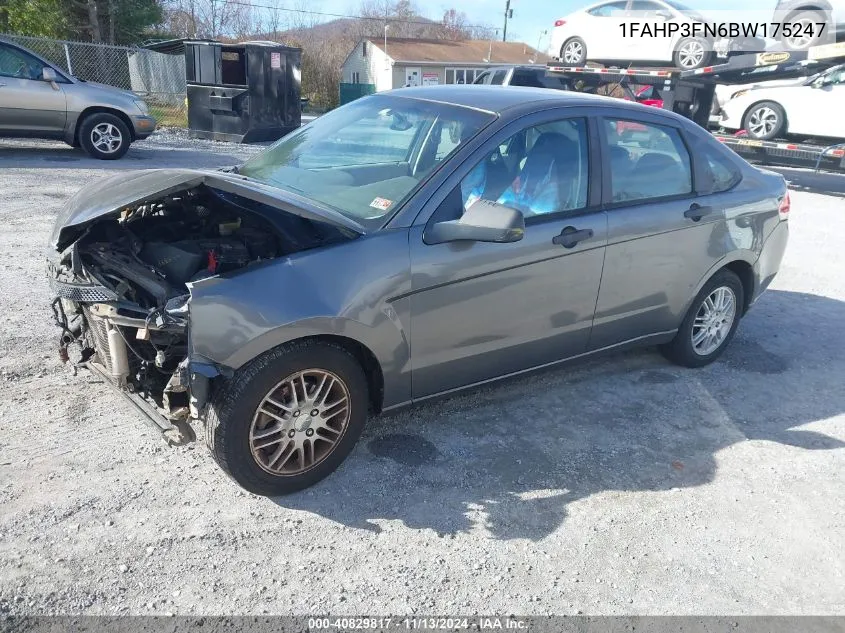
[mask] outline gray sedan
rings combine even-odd
[[[776,275],[787,243],[789,199],[783,178],[749,165],[696,125],[669,112],[622,101],[540,89],[481,86],[444,86],[405,89],[363,98],[326,115],[286,137],[239,168],[220,171],[152,170],[107,179],[74,197],[56,222],[49,266],[63,355],[104,377],[172,442],[188,441],[199,424],[215,459],[242,487],[259,494],[284,494],[312,485],[336,469],[355,445],[369,416],[509,376],[631,346],[658,345],[669,360],[692,368],[707,365],[724,351],[744,315]]]

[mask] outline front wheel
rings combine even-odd
[[[350,453],[363,431],[368,414],[368,386],[363,370],[352,354],[336,344],[317,341],[301,341],[281,346],[259,357],[237,372],[233,378],[216,391],[206,418],[206,441],[216,461],[242,487],[255,494],[271,496],[288,494],[313,485],[333,472]]]
[[[786,130],[786,116],[784,110],[779,104],[769,101],[764,101],[753,106],[747,112],[743,120],[743,127],[751,138],[762,140],[768,140],[780,137]]]
[[[562,45],[560,55],[561,60],[568,65],[573,66],[582,66],[586,63],[587,57],[587,51],[585,42],[581,38],[575,37],[568,40]]]
[[[712,362],[721,355],[735,334],[741,317],[744,304],[744,289],[738,275],[727,269],[720,271],[709,280],[695,298],[673,341],[660,348],[665,357],[677,364],[688,367],[702,367]]]
[[[82,148],[93,158],[105,160],[112,160],[121,158],[128,150],[131,143],[131,136],[127,125],[118,117],[112,114],[104,113],[93,113],[85,117],[79,128],[78,141]]]

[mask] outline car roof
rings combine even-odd
[[[544,72],[547,68],[547,66],[542,64],[501,64],[503,65],[493,66],[485,69],[484,68],[485,72],[501,70],[520,69],[543,70]]]
[[[452,104],[493,113],[501,113],[514,108],[546,107],[603,106],[651,112],[654,108],[615,98],[546,88],[469,84],[402,88],[380,94]]]

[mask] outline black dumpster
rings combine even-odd
[[[188,123],[191,137],[246,143],[275,140],[301,126],[300,78],[301,66],[301,49],[283,46],[272,42],[250,42],[231,44],[203,41],[185,41],[185,49],[188,113]]]

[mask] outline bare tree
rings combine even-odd
[[[232,2],[228,0],[165,0],[165,27],[173,33],[182,37],[197,37],[216,38],[226,36],[242,36],[256,32],[260,16],[247,2]]]
[[[267,36],[274,40],[278,40],[279,33],[286,24],[286,20],[284,12],[280,9],[279,0],[267,0],[270,4],[270,8],[267,10],[266,17]]]
[[[164,30],[172,33],[177,36],[187,38],[197,38],[200,31],[198,17],[198,4],[200,0],[167,0],[164,4]]]
[[[250,8],[248,1],[212,0],[162,0],[167,6],[167,24],[172,32],[183,36],[216,38],[227,36],[248,39],[256,36],[274,39],[302,49],[302,92],[317,108],[332,108],[338,103],[342,64],[359,39],[366,37],[382,39],[387,25],[390,37],[431,38],[454,40],[492,38],[495,29],[470,24],[465,13],[457,9],[447,9],[440,20],[426,19],[413,0],[363,0],[355,13],[360,19],[339,19],[328,21],[320,14],[320,6],[312,0],[261,0],[262,8]]]

